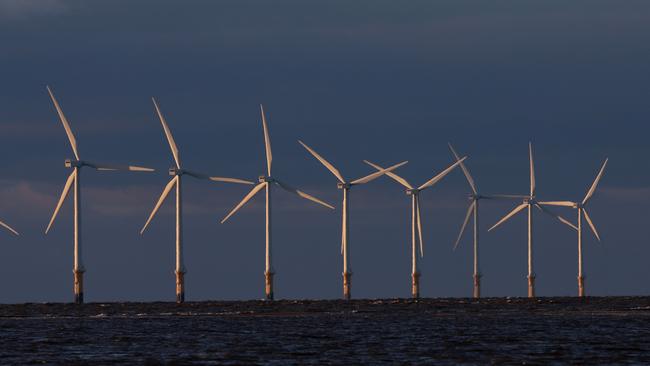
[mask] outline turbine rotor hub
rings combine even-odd
[[[407,195],[417,195],[420,191],[420,190],[416,188],[411,188],[413,189],[407,189],[406,192]]]
[[[79,168],[85,165],[86,165],[83,161],[77,160],[66,159],[65,162],[65,167],[70,168]]]
[[[172,176],[179,176],[185,174],[185,173],[183,170],[176,167],[171,167],[169,170],[169,175]]]
[[[349,189],[351,186],[351,184],[346,182],[347,183],[343,183],[339,182],[337,184],[337,188],[340,189]]]
[[[258,181],[261,183],[265,183],[263,182],[270,183],[274,182],[274,179],[271,177],[267,176],[259,176]]]

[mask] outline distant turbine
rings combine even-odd
[[[577,222],[578,244],[578,297],[585,297],[585,292],[583,266],[582,243],[582,219],[583,215],[596,238],[600,241],[599,235],[593,223],[586,210],[586,206],[595,192],[597,186],[603,174],[608,161],[606,158],[598,174],[595,179],[582,202],[562,201],[551,201],[539,202],[540,205],[559,206],[571,207],[577,210]]]
[[[274,296],[273,285],[273,276],[275,273],[272,265],[271,256],[271,191],[272,183],[276,184],[280,187],[289,192],[297,195],[305,199],[310,200],[333,210],[334,207],[308,194],[274,178],[271,173],[272,159],[271,143],[263,107],[264,106],[260,105],[262,122],[264,133],[267,167],[267,175],[259,176],[259,182],[230,212],[221,222],[222,224],[227,220],[251,199],[257,193],[265,187],[266,193],[266,237],[265,270],[265,294],[267,300],[273,300]]]
[[[175,269],[176,281],[176,301],[180,303],[184,302],[185,296],[184,276],[186,272],[186,268],[184,264],[183,249],[182,244],[183,240],[182,223],[182,200],[181,179],[184,174],[199,179],[204,179],[219,182],[223,182],[245,184],[255,184],[252,182],[240,179],[223,177],[216,177],[182,169],[179,155],[179,151],[164,117],[161,112],[156,100],[152,98],[153,103],[167,139],[174,159],[175,165],[169,169],[169,173],[173,178],[168,182],[150,215],[140,232],[142,235],[149,224],[172,189],[176,186],[176,265]]]
[[[349,182],[346,181],[338,170],[330,163],[303,142],[299,140],[298,142],[311,154],[327,168],[339,181],[337,187],[343,191],[342,216],[342,228],[341,253],[343,256],[343,293],[344,299],[349,300],[351,296],[351,280],[352,272],[349,257],[349,219],[348,215],[349,205],[349,191],[352,186],[367,183],[407,163],[407,161],[400,163],[390,167]]]
[[[74,266],[73,270],[74,276],[74,299],[75,303],[83,303],[83,273],[86,272],[82,262],[81,219],[81,203],[80,178],[81,168],[85,166],[101,171],[112,170],[122,170],[146,172],[151,172],[153,169],[134,166],[130,166],[99,164],[80,160],[75,137],[73,134],[70,126],[52,91],[48,85],[47,89],[56,110],[65,130],[73,151],[75,158],[74,160],[68,159],[65,162],[65,167],[72,168],[72,172],[68,178],[53,214],[45,232],[48,233],[62,205],[67,196],[72,185],[74,185]]]
[[[543,207],[535,200],[535,177],[533,157],[532,145],[529,141],[530,186],[529,196],[523,196],[523,203],[516,207],[493,226],[488,231],[492,230],[500,225],[524,209],[528,207],[528,273],[527,277],[528,281],[528,297],[535,297],[535,274],[533,270],[533,217],[532,208],[534,206],[549,215],[557,219],[561,222],[575,229],[578,229],[567,220]],[[512,197],[517,197],[519,196],[513,195]]]
[[[468,157],[463,157],[431,179],[423,184],[419,187],[415,188],[403,178],[391,172],[386,172],[386,175],[390,177],[402,185],[406,188],[406,194],[411,196],[411,200],[412,204],[411,213],[412,218],[411,229],[412,238],[411,242],[412,268],[412,298],[418,299],[420,295],[419,284],[420,273],[418,269],[417,249],[416,248],[419,239],[420,256],[423,257],[422,223],[421,222],[419,194],[423,190],[433,186],[464,161]],[[378,165],[368,161],[364,161],[368,164],[381,171],[386,170]]]
[[[474,243],[473,252],[473,264],[474,268],[473,277],[473,297],[478,298],[481,296],[480,283],[482,275],[480,271],[479,260],[479,222],[478,217],[479,201],[483,199],[504,199],[516,197],[517,198],[522,198],[525,196],[495,195],[487,195],[479,194],[478,188],[464,163],[460,162],[460,166],[472,191],[470,198],[470,203],[458,236],[454,246],[454,250],[457,248],[461,240],[466,227],[470,219],[470,216],[473,216],[473,239]],[[457,161],[461,160],[459,156],[454,149],[451,144],[448,144],[453,155]]]

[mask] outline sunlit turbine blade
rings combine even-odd
[[[115,171],[119,170],[123,171],[146,172],[152,172],[156,170],[144,167],[128,165],[104,164],[98,164],[90,162],[85,162],[85,164],[97,170],[102,171]]]
[[[377,178],[402,166],[408,163],[408,161],[404,161],[402,162],[394,165],[390,167],[373,173],[361,178],[355,180],[349,183],[352,185],[355,185],[364,184],[369,182]]]
[[[287,191],[295,194],[303,198],[314,202],[329,208],[334,209],[335,208],[331,205],[317,198],[306,193],[287,184],[279,181],[275,179],[275,183],[279,185],[282,188]]]
[[[52,91],[49,86],[46,86],[47,90],[56,109],[64,128],[72,148],[74,154],[77,160],[80,159],[78,154],[77,145],[75,137],[72,132],[71,128],[65,116]]]
[[[330,163],[315,151],[308,146],[300,140],[297,141],[310,153],[326,167],[341,183],[345,183],[345,181],[340,172]]]
[[[608,158],[606,158],[598,174],[593,183],[582,202],[583,205],[587,203],[588,200],[592,197],[601,178],[603,174],[608,161]]]
[[[586,210],[587,209],[582,208],[583,213],[586,220],[592,231],[596,237],[598,241],[601,241],[600,237],[591,219]]]
[[[386,175],[398,182],[408,189],[412,189],[413,187],[403,178],[392,172],[386,172]],[[380,171],[385,169],[384,168],[367,160],[364,160],[365,163],[371,166]]]
[[[488,230],[489,231],[490,231],[502,224],[502,223],[506,221],[528,206],[528,203],[523,203],[516,207]]]
[[[431,179],[419,187],[420,190],[422,190],[432,186],[442,179],[443,178],[455,168],[463,162],[467,157],[464,157],[459,160],[458,160],[453,164]]]
[[[460,231],[454,246],[452,250],[456,250],[464,233],[466,227],[475,208],[476,202],[474,199],[471,204],[469,206],[467,211],[466,216],[461,227]]]
[[[45,231],[46,235],[48,233],[64,201],[68,195],[70,188],[72,184],[76,178],[77,171],[75,168],[69,176],[64,186],[63,190],[53,214],[49,223]]]
[[[226,221],[233,215],[244,205],[257,193],[266,186],[267,182],[261,182],[254,187],[242,200],[239,204],[233,208],[230,212],[221,222],[222,224]]]
[[[177,168],[180,169],[181,165],[179,155],[179,151],[164,117],[161,112],[160,108],[155,99],[152,96],[152,100],[164,130],[167,139],[175,161]]]
[[[540,201],[542,202],[537,202],[541,205],[559,206],[566,207],[575,207],[576,205],[576,203],[575,202],[567,201]]]
[[[263,126],[264,134],[265,145],[267,164],[267,168],[268,176],[271,176],[272,158],[272,154],[270,138],[268,128],[264,111],[263,107],[260,103],[261,114]]]
[[[254,185],[255,183],[251,181],[236,178],[220,177],[212,176],[208,178],[212,181],[219,182],[235,183],[239,184]]]
[[[529,142],[529,150],[530,170],[530,195],[532,198],[535,194],[535,173],[533,157],[532,142]]]
[[[168,182],[155,206],[146,222],[140,232],[142,235],[146,229],[153,218],[158,211],[160,207],[175,185],[178,182],[179,176],[175,176]]]
[[[6,229],[12,233],[17,236],[19,236],[19,233],[7,224],[1,221],[0,222],[0,226],[4,227]]]
[[[539,204],[534,205],[545,213],[555,218],[561,222],[577,231],[578,230],[577,226],[576,226],[566,219],[550,210],[546,208]]]
[[[416,220],[419,238],[420,248],[420,256],[423,257],[423,237],[421,219],[420,209],[419,196],[416,196],[416,204],[417,208],[416,213]]]
[[[475,195],[478,194],[478,191],[474,181],[468,170],[465,165],[461,162],[460,166],[472,190]],[[448,145],[452,153],[457,161],[460,160],[460,157],[450,143],[448,143]]]

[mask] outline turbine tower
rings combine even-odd
[[[386,169],[382,169],[366,176],[352,181],[346,181],[338,170],[330,163],[303,142],[299,140],[298,142],[312,155],[326,167],[339,181],[336,186],[343,191],[342,214],[342,228],[341,251],[343,258],[343,297],[348,301],[351,297],[351,280],[352,272],[349,257],[349,228],[350,230],[348,211],[349,210],[350,188],[353,186],[367,183],[407,163],[407,161],[397,164]]]
[[[549,215],[557,219],[561,222],[577,230],[575,226],[565,219],[540,205],[536,200],[535,191],[535,176],[533,156],[532,143],[529,141],[529,154],[530,176],[530,188],[528,196],[523,196],[523,203],[517,206],[488,230],[491,231],[518,213],[526,208],[528,209],[528,273],[527,277],[528,281],[528,297],[531,298],[535,297],[535,280],[536,276],[533,269],[533,213],[532,208],[535,207]],[[521,196],[514,195],[511,197],[516,198]]]
[[[163,115],[155,99],[151,98],[160,121],[172,153],[175,165],[169,169],[169,174],[172,178],[165,187],[160,197],[152,211],[148,219],[139,233],[143,234],[151,221],[158,211],[160,207],[174,187],[176,188],[176,263],[175,267],[176,283],[176,300],[178,304],[184,302],[185,296],[184,276],[186,272],[186,268],[184,264],[183,247],[182,214],[182,175],[192,176],[191,177],[219,182],[246,184],[255,184],[252,182],[234,178],[210,176],[181,168],[181,163],[178,149],[171,132]]]
[[[271,189],[274,184],[291,193],[334,210],[334,207],[320,200],[273,177],[271,172],[272,164],[272,158],[271,143],[263,106],[260,105],[262,123],[264,134],[265,147],[267,166],[267,174],[259,177],[259,182],[230,212],[221,222],[222,224],[234,214],[262,189],[265,189],[266,197],[266,208],[265,212],[266,226],[265,266],[265,294],[267,300],[273,300],[274,296],[273,283],[273,277],[275,273],[272,264],[272,258],[271,253],[272,249],[271,216]]]
[[[417,188],[414,187],[403,178],[389,171],[384,173],[402,185],[406,188],[406,194],[411,196],[411,204],[412,202],[411,213],[412,218],[411,227],[411,236],[412,278],[412,298],[418,299],[420,295],[419,284],[419,279],[421,275],[418,268],[417,244],[419,240],[420,257],[423,257],[423,240],[419,195],[425,189],[433,186],[464,161],[467,157],[463,157],[431,179]],[[387,170],[380,166],[368,161],[364,161],[368,164],[381,171]]]
[[[608,161],[607,157],[590,188],[584,198],[581,202],[563,201],[551,201],[539,202],[540,205],[558,206],[571,207],[577,210],[577,223],[578,245],[578,297],[585,297],[585,291],[583,267],[582,240],[582,218],[584,217],[597,240],[600,241],[600,237],[596,229],[596,228],[586,210],[586,206],[592,197],[603,174]]]
[[[80,160],[80,158],[75,137],[67,120],[51,89],[47,86],[47,90],[65,130],[73,151],[75,159],[69,159],[65,160],[65,166],[73,169],[65,184],[63,190],[53,214],[45,232],[48,233],[58,213],[72,186],[74,186],[73,192],[74,202],[74,265],[73,269],[74,279],[74,302],[79,304],[83,303],[84,292],[83,287],[83,276],[85,269],[82,261],[81,218],[81,201],[80,180],[81,168],[88,167],[103,171],[110,170],[145,171],[150,173],[153,169],[134,166],[130,166],[99,164]]]

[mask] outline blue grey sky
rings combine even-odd
[[[72,300],[72,209],[67,202],[48,236],[43,233],[69,171],[62,164],[73,155],[44,85],[52,86],[76,134],[82,159],[153,166],[158,172],[147,174],[83,171],[86,300],[174,300],[174,200],[169,200],[143,237],[138,233],[166,183],[173,159],[149,98],[156,96],[167,118],[187,169],[254,180],[266,170],[259,106],[263,102],[268,114],[276,175],[337,206],[333,212],[278,190],[274,198],[274,253],[277,298],[337,298],[341,296],[340,200],[335,178],[296,142],[302,139],[338,167],[347,179],[371,173],[362,158],[386,164],[410,160],[396,172],[415,184],[423,182],[453,162],[446,142],[468,157],[467,164],[481,190],[487,193],[525,193],[528,189],[527,141],[534,141],[538,198],[581,200],[606,156],[610,162],[589,211],[603,239],[600,244],[585,230],[585,268],[589,295],[649,294],[650,249],[645,228],[650,218],[650,174],[647,163],[650,77],[650,4],[644,1],[495,1],[410,1],[273,1],[114,1],[0,0],[0,152],[4,158],[0,180],[0,218],[20,230],[20,238],[1,234],[0,302]],[[264,223],[262,194],[224,225],[218,223],[249,187],[185,179],[185,185],[186,299],[255,299],[263,297]],[[384,178],[351,191],[351,253],[354,297],[407,297],[410,293],[410,200],[395,182]],[[451,250],[465,213],[469,188],[459,170],[422,195],[425,255],[421,263],[423,297],[471,296],[471,240],[467,234],[456,252]],[[517,203],[485,202],[481,208],[481,260],[484,296],[524,296],[526,292],[526,220],[522,214],[490,233],[486,230]],[[535,216],[535,263],[539,296],[576,294],[577,253],[575,233],[540,213]],[[575,211],[558,211],[575,222]]]

